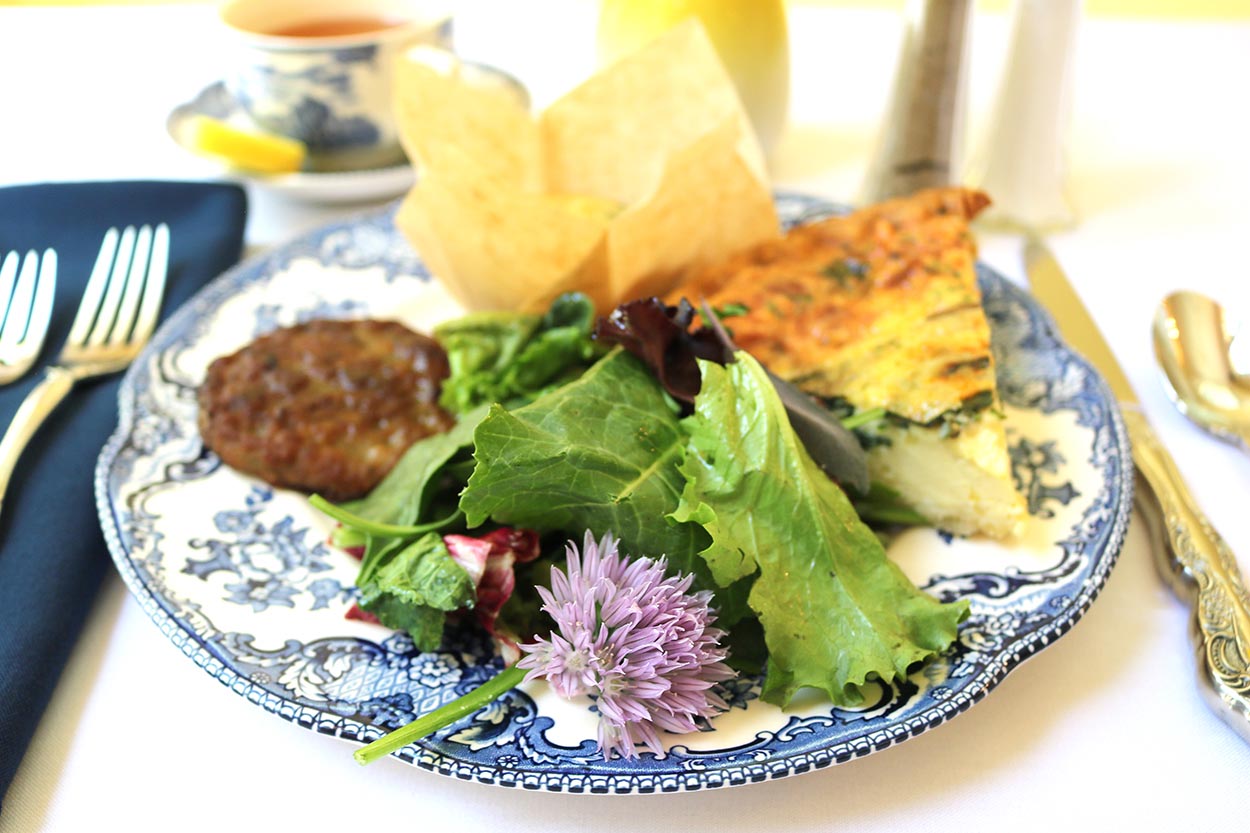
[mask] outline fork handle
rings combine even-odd
[[[26,446],[39,427],[74,386],[76,378],[72,372],[59,366],[51,366],[47,370],[43,379],[34,387],[23,401],[0,442],[0,512],[2,512],[4,497],[13,472]]]

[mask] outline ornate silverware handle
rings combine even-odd
[[[1157,538],[1155,549],[1159,565],[1175,590],[1194,607],[1193,632],[1199,662],[1198,675],[1209,704],[1244,738],[1250,742],[1250,600],[1231,550],[1196,505],[1175,464],[1143,415],[1135,410],[1125,408],[1124,417],[1132,444],[1139,486],[1145,485],[1140,504]]]

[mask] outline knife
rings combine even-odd
[[[1145,417],[1131,385],[1052,253],[1041,240],[1031,236],[1025,244],[1025,267],[1033,295],[1050,311],[1066,341],[1101,373],[1119,403],[1130,440],[1135,468],[1136,503],[1146,523],[1159,569],[1174,591],[1194,609],[1191,631],[1196,646],[1199,686],[1208,704],[1249,743],[1250,739],[1250,600],[1231,551],[1195,503],[1174,462]]]

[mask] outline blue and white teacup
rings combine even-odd
[[[316,170],[352,170],[390,166],[404,161],[392,108],[392,79],[396,58],[417,43],[451,48],[453,22],[444,4],[429,0],[229,0],[220,7],[220,18],[236,37],[238,52],[225,82],[227,89],[260,128],[302,141],[309,149],[309,166]]]

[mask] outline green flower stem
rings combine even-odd
[[[412,537],[444,528],[462,516],[462,512],[458,509],[445,518],[425,524],[413,526],[400,526],[375,522],[354,514],[331,503],[319,495],[314,494],[309,497],[310,504],[331,518],[353,528],[357,531],[380,537],[391,538],[399,538]]]
[[[481,685],[455,700],[372,742],[354,752],[354,759],[362,765],[370,763],[429,735],[484,707],[523,681],[526,672],[513,664]]]

